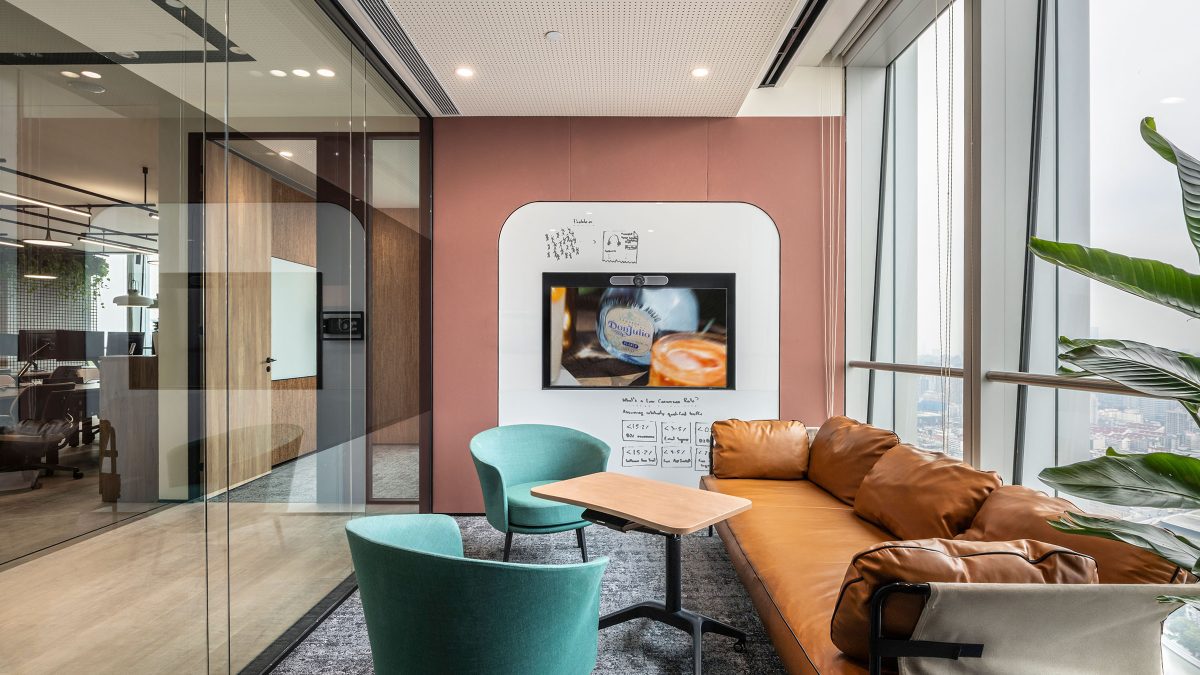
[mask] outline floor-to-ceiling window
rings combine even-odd
[[[952,3],[906,48],[886,68],[886,137],[883,154],[881,205],[876,215],[874,276],[869,354],[854,355],[881,366],[871,367],[867,393],[871,422],[895,429],[905,441],[926,449],[962,456],[963,195],[963,34],[961,9]]]
[[[331,3],[308,0],[123,0],[117,3],[0,1],[0,414],[0,662],[0,672],[256,672],[268,667],[321,611],[344,597],[353,582],[343,524],[364,512],[416,511],[428,504],[430,247],[428,120]]]
[[[1146,144],[1138,128],[1143,117],[1154,117],[1159,131],[1185,152],[1200,153],[1194,51],[1188,31],[1200,18],[1195,2],[1162,0],[1132,5],[1114,0],[958,1],[963,11],[962,69],[963,117],[935,119],[938,128],[961,122],[963,173],[954,177],[952,201],[961,198],[961,246],[962,302],[950,306],[961,318],[957,369],[920,363],[922,251],[933,248],[919,228],[935,228],[910,201],[919,191],[921,172],[903,143],[920,135],[905,131],[904,115],[911,110],[903,64],[950,11],[934,0],[896,0],[876,28],[847,51],[849,245],[847,410],[898,430],[906,441],[921,437],[911,426],[913,389],[897,389],[895,382],[930,377],[960,378],[961,454],[976,465],[1000,472],[1007,481],[1044,489],[1037,476],[1043,469],[1096,457],[1106,451],[1199,454],[1200,428],[1180,402],[1140,394],[1111,380],[1060,373],[1060,337],[1134,340],[1194,354],[1198,333],[1188,317],[1039,260],[1028,249],[1029,236],[1101,248],[1129,256],[1161,260],[1194,274],[1200,267],[1186,228],[1177,169]],[[1195,672],[1200,661],[1199,616],[1187,607],[1166,623],[1168,672]],[[1200,527],[1193,513],[1105,505],[1074,499],[1083,509],[1160,524],[1194,538]],[[906,231],[900,214],[909,214],[918,224]]]

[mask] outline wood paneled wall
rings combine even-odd
[[[204,182],[205,208],[205,304],[204,311],[206,407],[206,493],[210,494],[245,482],[271,471],[271,383],[263,362],[270,352],[270,275],[272,186],[270,177],[265,172],[211,142],[205,146]]]
[[[315,267],[317,263],[316,216],[316,199],[277,180],[272,180],[272,257]],[[292,425],[304,429],[300,444],[273,442],[271,464],[275,465],[316,450],[317,436],[317,377],[304,377],[285,380],[276,380],[271,382],[273,401],[271,420],[274,425]]]
[[[371,289],[368,320],[370,363],[368,400],[370,439],[373,444],[415,444],[419,442],[420,294],[420,242],[418,209],[373,209],[371,218],[370,239],[371,263],[369,285]]]

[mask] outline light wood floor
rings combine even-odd
[[[58,472],[53,476],[41,478],[41,488],[34,490],[28,489],[28,484],[20,482],[21,476],[15,472],[5,474],[8,483],[20,484],[20,488],[0,493],[0,565],[25,555],[130,518],[147,511],[162,507],[160,503],[147,504],[122,502],[111,504],[102,503],[98,490],[98,447],[94,444],[77,448],[64,448],[60,453],[61,464],[80,468],[85,476],[75,481],[69,473]]]
[[[343,524],[359,513],[332,512],[315,505],[208,502],[169,507],[0,572],[0,673],[168,673],[237,672],[347,576],[351,569]],[[371,506],[367,513],[398,512],[412,508]]]

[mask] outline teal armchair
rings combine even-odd
[[[363,605],[375,671],[379,675],[422,673],[461,673],[590,674],[596,663],[601,579],[608,559],[565,565],[536,565],[465,559],[458,524],[447,515],[415,514],[362,517],[349,521],[346,529]]]
[[[470,448],[482,488],[486,515],[490,525],[506,534],[503,561],[509,560],[513,534],[545,534],[575,530],[583,561],[588,561],[584,528],[590,523],[582,519],[582,508],[531,496],[530,490],[537,486],[606,470],[610,449],[604,442],[586,433],[560,426],[524,424],[496,427],[479,433],[470,441]]]

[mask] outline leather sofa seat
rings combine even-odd
[[[754,507],[717,525],[737,571],[782,659],[792,673],[865,673],[864,667],[842,654],[832,643],[830,625],[847,566],[858,552],[894,538],[891,534],[857,517],[851,507],[810,482],[719,478],[704,476],[700,484],[705,489],[752,499]]]
[[[999,479],[943,457],[926,456],[908,447],[892,452],[893,459],[907,457],[905,463],[925,463],[941,470],[902,479],[898,476],[868,476],[882,457],[897,445],[895,434],[837,416],[825,424],[810,447],[807,479],[744,478],[764,466],[772,476],[779,463],[753,455],[743,440],[755,436],[746,429],[713,424],[713,447],[736,440],[737,452],[712,453],[712,475],[702,477],[699,484],[705,489],[750,499],[754,506],[716,526],[742,583],[752,599],[778,655],[791,674],[865,675],[865,664],[844,654],[832,641],[831,627],[842,586],[855,555],[883,543],[905,539],[855,513],[857,495],[867,496],[858,508],[881,523],[894,519],[896,509],[925,510],[929,513],[905,513],[904,524],[938,524],[939,545],[952,550],[982,539],[985,550],[1003,550],[1006,542],[1023,539],[1044,540],[1069,550],[1076,543],[1084,555],[1096,558],[1089,582],[1098,568],[1101,583],[1107,573],[1165,581],[1182,576],[1153,564],[1149,574],[1131,575],[1141,553],[1126,545],[1108,541],[1080,542],[1048,537],[1044,518],[1064,508],[1062,500],[1031,497],[1026,489],[996,488]],[[775,449],[795,436],[795,423],[765,423],[757,432],[771,436],[762,446]],[[972,573],[971,578],[989,581],[1029,581],[1019,575],[1006,574],[1000,565]],[[803,452],[798,446],[783,453],[789,463]],[[891,473],[888,462],[878,468]],[[718,438],[731,431],[737,436]]]

